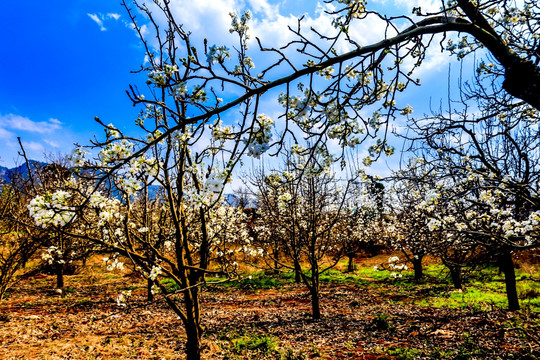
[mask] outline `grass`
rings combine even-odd
[[[289,273],[278,274],[274,275],[275,274],[269,275],[262,271],[257,271],[246,274],[242,279],[236,281],[216,282],[224,280],[222,278],[210,277],[206,277],[207,285],[216,286],[224,288],[260,289],[276,289],[293,282],[294,275],[290,276]]]
[[[391,322],[390,316],[384,313],[375,313],[375,315],[373,321],[372,320],[373,325],[377,330],[382,331],[391,331],[395,328],[394,327]]]
[[[472,308],[477,310],[486,311],[496,308],[506,309],[507,305],[504,277],[495,266],[489,266],[468,272],[464,279],[464,287],[462,291],[456,291],[452,286],[447,269],[442,264],[434,264],[423,267],[424,278],[420,281],[415,281],[413,269],[401,272],[402,278],[393,279],[389,270],[376,270],[372,267],[361,267],[353,272],[346,272],[336,269],[329,270],[320,275],[321,284],[335,285],[340,284],[352,285],[361,288],[372,288],[387,295],[387,301],[396,302],[402,301],[421,306],[443,308]],[[224,288],[257,289],[278,289],[294,282],[294,272],[288,271],[275,274],[268,274],[263,271],[252,271],[238,281],[223,282],[214,285],[210,283],[223,279],[207,277],[208,285]],[[535,312],[540,312],[540,283],[534,278],[540,274],[529,273],[516,268],[517,287],[521,305]],[[179,290],[179,286],[170,279],[163,279],[162,283],[171,291]]]
[[[252,334],[250,335],[245,335],[238,338],[232,340],[232,344],[234,345],[234,352],[240,354],[247,350],[259,352],[263,354],[268,354],[276,350],[277,346],[277,341],[275,337],[267,335]]]
[[[244,329],[240,330],[235,328],[224,328],[217,334],[217,338],[220,342],[220,346],[222,350],[231,355],[232,358],[244,358],[245,355],[258,356],[267,356],[271,354],[278,355],[278,339],[274,336],[261,333],[252,329]]]
[[[387,351],[388,355],[394,356],[396,360],[413,360],[418,358],[422,353],[422,351],[418,349],[406,347],[396,347],[398,348],[390,349]]]
[[[168,292],[173,292],[177,291],[181,289],[180,285],[176,283],[173,279],[169,278],[165,278],[161,279],[161,284],[164,285]]]
[[[489,266],[468,272],[464,279],[464,286],[462,291],[456,291],[452,286],[447,269],[442,264],[435,264],[424,267],[424,277],[420,282],[414,280],[414,273],[412,269],[401,273],[402,278],[393,279],[389,270],[376,270],[372,267],[361,267],[353,272],[344,272],[336,269],[332,269],[320,275],[321,284],[344,284],[375,289],[387,295],[389,301],[396,302],[396,298],[416,305],[423,306],[455,308],[471,308],[486,311],[496,308],[506,309],[507,305],[504,277],[495,266]],[[279,288],[294,282],[294,273],[290,271],[274,275],[269,275],[260,271],[251,273],[241,281],[224,283],[218,286],[258,289],[264,289]],[[521,305],[533,312],[540,312],[540,284],[535,278],[538,274],[532,274],[516,268],[517,287]]]

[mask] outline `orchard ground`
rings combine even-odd
[[[294,283],[292,274],[287,272],[272,276],[254,268],[247,269],[246,277],[239,282],[205,286],[202,291],[203,322],[205,329],[203,357],[209,359],[540,359],[540,270],[532,255],[518,257],[518,286],[522,309],[513,313],[506,310],[503,275],[491,265],[467,274],[465,288],[460,292],[454,290],[443,266],[428,258],[424,281],[415,284],[412,272],[402,272],[403,277],[394,279],[388,271],[375,271],[372,266],[387,263],[387,258],[398,253],[356,259],[357,270],[352,273],[343,272],[345,262],[322,277],[322,321],[313,321],[310,316],[310,297],[304,286]],[[185,337],[180,319],[162,301],[146,302],[146,281],[127,270],[120,272],[106,272],[100,257],[95,257],[76,274],[66,277],[66,288],[62,297],[54,292],[55,276],[33,271],[31,264],[25,270],[34,274],[19,281],[0,304],[0,359],[183,359]],[[118,306],[116,300],[118,293],[129,290],[133,293],[125,307]]]

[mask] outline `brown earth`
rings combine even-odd
[[[407,299],[419,294],[404,295],[387,291],[378,291],[376,287],[363,288],[351,285],[325,285],[323,289],[322,320],[313,322],[310,317],[310,298],[302,285],[289,284],[280,289],[261,290],[215,287],[203,288],[202,304],[205,329],[204,357],[208,359],[484,359],[536,359],[540,357],[539,328],[538,314],[521,311],[514,313],[499,309],[488,311],[423,307],[414,305]],[[97,275],[88,271],[67,278],[68,290],[64,297],[54,294],[54,276],[38,275],[20,282],[0,305],[0,359],[183,359],[184,334],[180,320],[162,302],[146,303],[142,283],[132,276]],[[120,290],[134,284],[139,285],[126,308],[118,307],[115,300]],[[268,339],[258,344],[250,339]]]

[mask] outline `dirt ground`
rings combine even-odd
[[[484,359],[540,359],[538,315],[524,310],[512,313],[498,308],[488,311],[423,307],[414,305],[401,295],[351,285],[324,285],[322,305],[323,320],[313,321],[310,317],[310,297],[302,285],[289,284],[279,289],[246,289],[214,287],[203,288],[202,303],[205,332],[204,357],[208,359]],[[0,359],[182,359],[185,339],[181,322],[163,302],[147,303],[143,286],[134,292],[128,307],[122,308],[115,303],[120,290],[141,281],[129,275],[99,277],[94,274],[83,273],[66,278],[68,290],[63,298],[54,292],[54,277],[40,274],[20,282],[0,305]],[[252,340],[261,338],[266,339],[260,344]]]

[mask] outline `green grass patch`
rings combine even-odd
[[[292,283],[294,279],[294,274],[291,278],[287,273],[278,274],[274,275],[274,274],[269,275],[262,271],[258,272],[254,272],[246,274],[239,280],[229,281],[223,281],[225,278],[213,277],[206,277],[207,286],[216,286],[224,288],[260,289],[274,289],[279,288],[286,284]]]
[[[396,347],[398,348],[389,349],[387,352],[388,355],[395,356],[395,360],[412,360],[417,359],[421,354],[422,356],[422,351],[418,349],[406,347]]]
[[[291,280],[289,279],[274,275],[267,275],[262,272],[256,272],[258,273],[253,273],[244,278],[237,283],[239,287],[243,288],[252,289],[271,289],[278,288],[288,283],[291,283]]]
[[[223,328],[215,335],[220,342],[221,348],[233,355],[234,358],[239,355],[248,355],[268,356],[272,354],[277,356],[278,340],[275,336],[260,333],[251,329]]]
[[[324,283],[333,284],[354,284],[358,286],[363,286],[367,284],[367,281],[363,278],[356,272],[344,272],[337,270],[332,269],[327,271],[320,275],[320,281]]]
[[[182,287],[173,280],[174,279],[168,278],[164,278],[160,280],[161,284],[165,287],[168,293],[174,292],[180,290],[181,288]]]
[[[242,354],[247,350],[252,351],[256,351],[259,353],[267,355],[276,350],[277,346],[277,341],[275,337],[267,335],[252,334],[250,335],[245,335],[238,338],[231,340],[234,348],[234,352],[238,354]]]
[[[408,301],[421,306],[456,308],[474,308],[480,310],[490,310],[496,308],[507,309],[507,303],[504,276],[496,266],[490,265],[475,269],[464,269],[463,284],[463,291],[455,291],[449,277],[449,272],[443,264],[424,266],[424,278],[418,282],[414,279],[414,272],[410,269],[401,273],[402,278],[392,278],[390,270],[376,270],[372,267],[362,267],[353,274],[365,282],[359,282],[360,286],[367,286],[383,293],[386,300],[392,302]],[[535,274],[531,275],[516,268],[517,287],[521,306],[528,308],[532,311],[540,312],[540,283],[534,280]],[[330,271],[329,276],[336,276],[340,280],[345,274],[338,275]],[[333,282],[329,278],[327,282]]]

